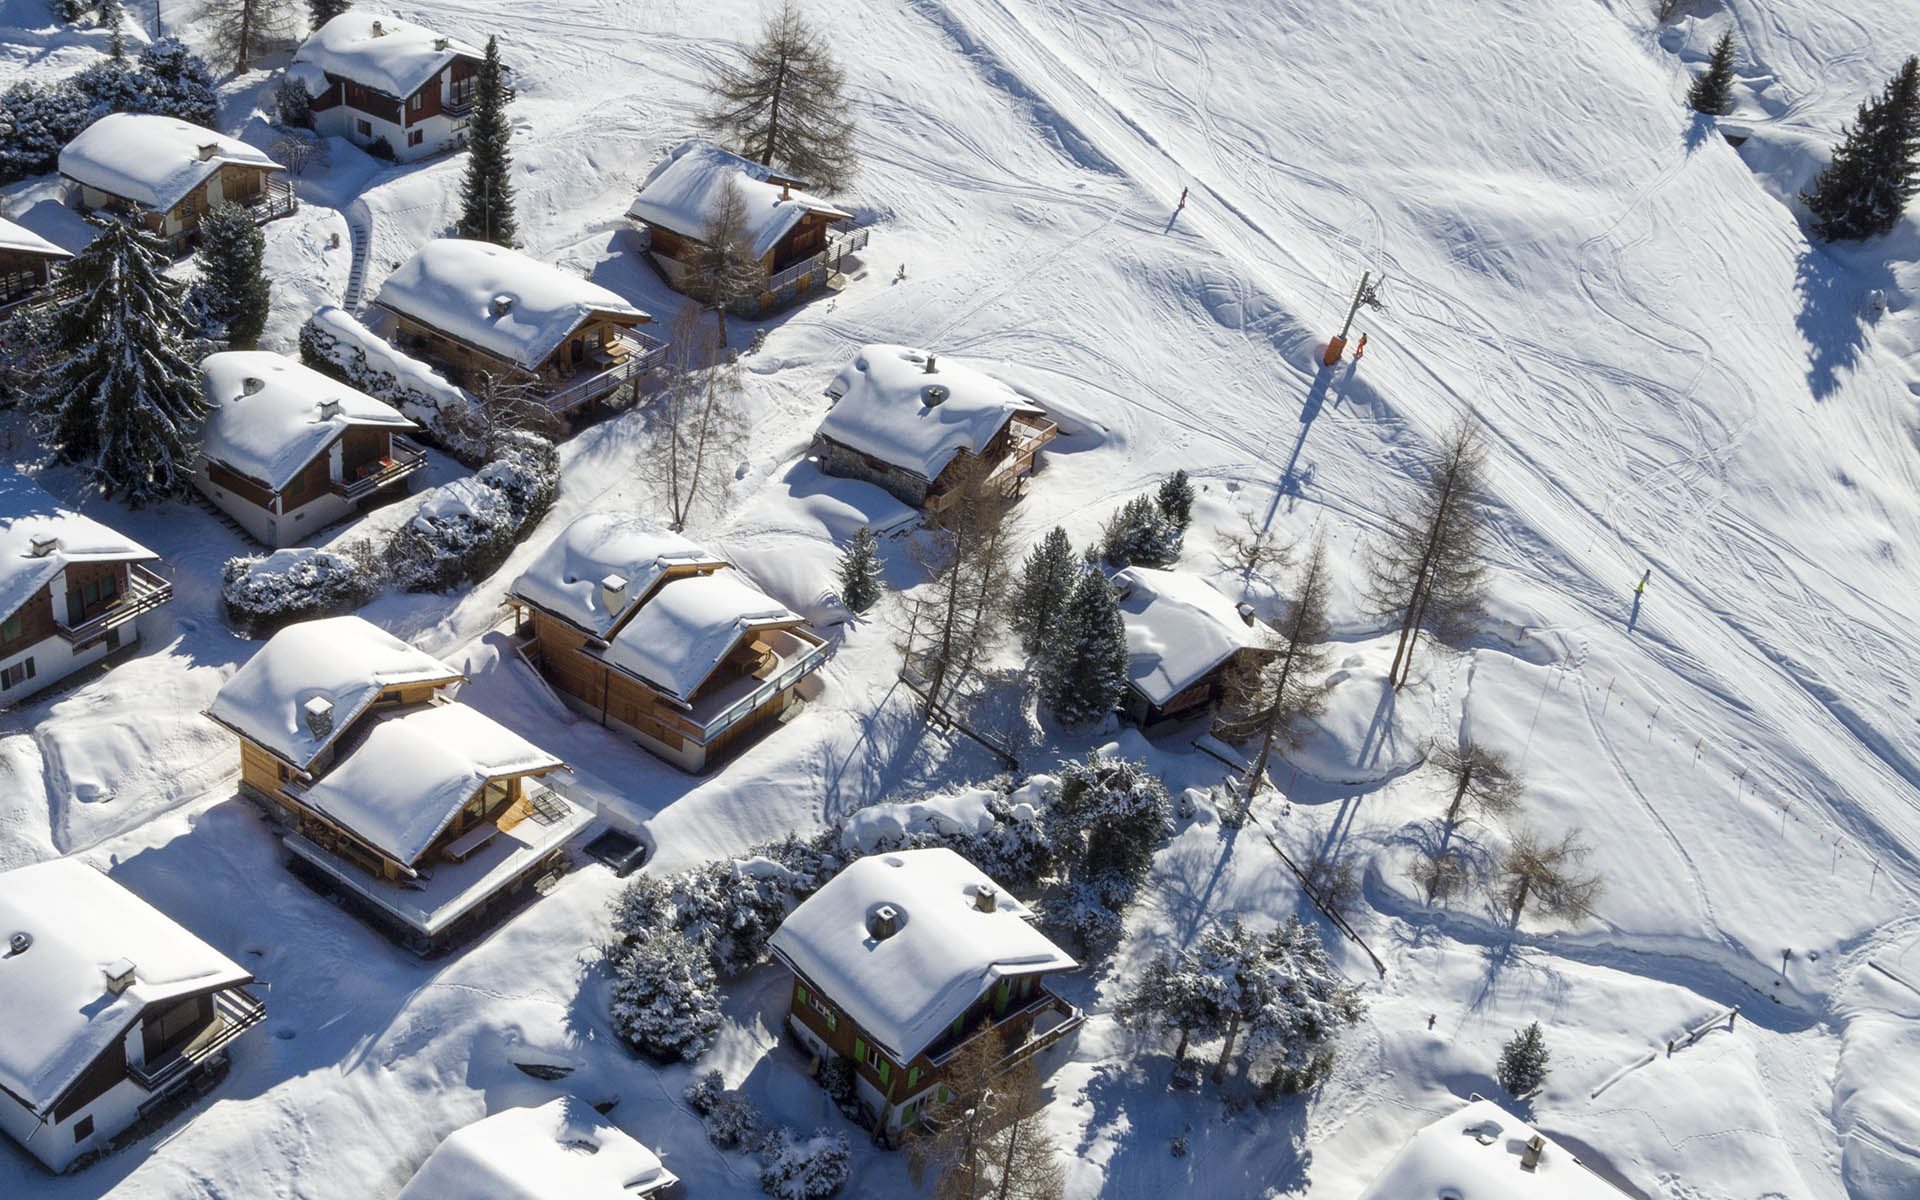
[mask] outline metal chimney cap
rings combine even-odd
[[[33,938],[31,934],[25,931],[16,931],[9,938],[10,954],[17,955],[25,952],[32,946]]]

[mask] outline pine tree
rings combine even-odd
[[[1384,537],[1371,545],[1369,591],[1377,611],[1398,621],[1400,633],[1388,679],[1397,687],[1407,681],[1420,633],[1426,629],[1442,637],[1464,633],[1476,612],[1485,587],[1484,519],[1478,499],[1485,468],[1485,452],[1473,425],[1464,418],[1452,429],[1435,459],[1427,467],[1419,494],[1404,512],[1389,509]]]
[[[1201,967],[1191,952],[1177,947],[1146,963],[1132,991],[1122,998],[1114,1010],[1121,1021],[1137,1032],[1162,1037],[1171,1032],[1177,1036],[1174,1052],[1174,1074],[1177,1080],[1186,1063],[1190,1042],[1196,1037],[1205,1042],[1224,1030],[1224,990],[1219,979]]]
[[[254,349],[267,321],[272,290],[262,266],[266,241],[264,232],[244,207],[227,201],[213,206],[200,223],[199,278],[193,290],[193,306],[201,313],[203,334],[213,340],[223,340],[233,349]]]
[[[1274,632],[1267,656],[1229,671],[1227,717],[1222,721],[1223,733],[1237,740],[1258,736],[1261,745],[1245,777],[1245,793],[1251,798],[1262,786],[1276,744],[1298,745],[1300,723],[1322,713],[1328,688],[1323,676],[1332,658],[1327,647],[1332,634],[1326,611],[1332,582],[1323,541],[1316,540],[1302,572],[1299,593],[1287,617]]]
[[[1156,507],[1178,533],[1183,534],[1191,523],[1192,506],[1195,499],[1195,490],[1185,470],[1179,469],[1161,484],[1155,495]]]
[[[1538,1021],[1534,1022],[1504,1043],[1496,1073],[1499,1083],[1516,1099],[1523,1099],[1541,1089],[1549,1073],[1548,1065],[1551,1057]]]
[[[1047,651],[1043,691],[1049,709],[1060,722],[1073,727],[1102,720],[1115,711],[1126,688],[1127,649],[1125,632],[1113,587],[1103,574],[1096,571],[1083,574],[1063,609]]]
[[[1027,557],[1016,582],[1010,608],[1010,618],[1013,629],[1021,636],[1023,649],[1030,655],[1036,654],[1053,639],[1058,629],[1059,619],[1083,572],[1065,531],[1055,526]]]
[[[306,5],[310,16],[311,28],[317,30],[328,21],[352,8],[352,0],[306,0]]]
[[[760,1179],[762,1190],[777,1200],[827,1200],[843,1188],[850,1175],[850,1148],[844,1135],[822,1129],[805,1138],[785,1129],[765,1154]]]
[[[671,926],[652,929],[642,940],[615,955],[610,1018],[618,1035],[641,1052],[661,1062],[692,1061],[706,1051],[721,1022],[717,983],[707,955]]]
[[[732,143],[743,156],[798,177],[826,191],[839,190],[857,170],[856,130],[844,92],[844,75],[835,61],[827,36],[804,17],[794,0],[784,0],[778,12],[770,17],[756,44],[743,50],[739,63],[719,65],[708,84],[713,100],[701,123],[715,135]]]
[[[1059,773],[1059,792],[1043,818],[1046,841],[1054,848],[1056,877],[1063,885],[1060,900],[1047,905],[1048,922],[1075,936],[1084,948],[1103,950],[1116,942],[1122,930],[1122,918],[1150,872],[1154,853],[1171,832],[1171,802],[1164,783],[1141,762],[1095,752],[1083,761],[1064,763]]]
[[[1828,165],[1801,198],[1811,212],[1815,232],[1826,240],[1856,240],[1883,235],[1895,228],[1908,199],[1920,190],[1920,56],[1910,57],[1877,99],[1862,103],[1853,126],[1846,130]]]
[[[478,73],[473,112],[469,126],[469,157],[462,187],[462,214],[457,227],[460,236],[511,247],[517,231],[511,175],[510,126],[506,111],[506,86],[495,37],[489,37]]]
[[[884,588],[878,551],[878,540],[870,526],[863,526],[856,530],[841,558],[838,571],[842,599],[853,612],[864,612],[878,600]]]
[[[1732,33],[1727,31],[1716,44],[1709,61],[1707,71],[1691,84],[1688,98],[1690,106],[1699,113],[1710,115],[1722,115],[1732,107],[1731,87],[1734,79],[1733,64],[1734,49]]]
[[[1267,1085],[1269,1091],[1289,1093],[1305,1092],[1326,1078],[1334,1062],[1336,1040],[1343,1027],[1356,1023],[1365,1012],[1358,987],[1348,982],[1329,959],[1316,927],[1293,916],[1263,939],[1260,950],[1260,986],[1245,995],[1255,1003],[1247,1018],[1249,1056],[1272,1061],[1275,1069]]]
[[[33,404],[45,444],[57,460],[79,466],[93,484],[138,505],[177,494],[189,478],[197,445],[195,429],[208,412],[182,331],[192,327],[184,309],[185,285],[163,274],[170,261],[163,243],[145,231],[112,217],[91,217],[99,232],[93,242],[70,260],[66,275],[79,294],[53,317],[46,372],[34,387]]]
[[[757,295],[766,284],[766,274],[761,259],[755,255],[747,234],[748,209],[745,194],[731,175],[723,180],[704,223],[702,236],[687,261],[680,289],[696,300],[725,310],[736,302]]]
[[[143,111],[176,117],[187,122],[208,127],[216,126],[218,116],[218,100],[211,73],[206,63],[177,38],[168,36],[157,39],[140,52],[136,72],[136,85],[143,98]]]
[[[1182,532],[1162,511],[1154,497],[1142,495],[1133,498],[1113,513],[1103,531],[1101,545],[1102,558],[1114,566],[1134,565],[1167,566],[1178,560],[1182,546]]]

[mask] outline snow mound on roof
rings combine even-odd
[[[295,54],[294,67],[306,66],[368,86],[398,99],[406,99],[457,58],[480,59],[484,53],[471,45],[445,37],[433,30],[387,14],[352,8],[329,20],[311,35]]]
[[[900,345],[872,344],[861,349],[829,386],[828,395],[838,398],[818,427],[821,435],[928,480],[935,480],[960,451],[978,454],[1017,412],[1039,413],[1044,410],[1005,383],[968,364],[944,356],[935,358],[933,374],[926,371],[929,352]]]
[[[607,660],[679,698],[688,701],[743,636],[754,628],[801,623],[802,618],[755,587],[741,572],[729,569],[712,574],[669,580],[618,633],[604,654]]]
[[[643,517],[595,512],[576,520],[548,545],[510,588],[511,595],[604,638],[627,612],[650,593],[668,569],[687,566],[725,567],[723,560],[683,536]],[[603,580],[616,575],[626,580],[625,603],[618,611],[608,611],[602,589]]]
[[[507,1109],[453,1132],[436,1148],[396,1200],[522,1200],[625,1200],[669,1186],[675,1179],[655,1153],[601,1117],[590,1105],[566,1095],[541,1106]]]
[[[0,618],[9,617],[72,563],[103,561],[142,561],[157,558],[153,552],[108,527],[62,505],[30,479],[11,468],[0,468]],[[44,556],[33,555],[34,540],[46,537],[58,538],[56,546]]]
[[[857,529],[866,526],[883,535],[917,524],[922,514],[872,483],[826,475],[815,462],[802,458],[779,470],[744,501],[717,542],[726,559],[749,574],[761,587],[818,626],[846,621],[851,615],[839,597],[838,567],[842,550]]]
[[[101,1052],[121,1039],[140,1011],[173,997],[248,982],[252,976],[229,959],[104,874],[76,858],[55,859],[0,874],[0,934],[26,933],[32,940],[25,952],[0,954],[0,1078],[0,1085],[39,1111],[51,1106]],[[118,997],[108,992],[103,967],[123,958],[134,964],[134,983]]]
[[[894,846],[915,835],[950,837],[958,835],[983,836],[991,832],[996,823],[988,805],[999,794],[988,788],[968,787],[912,801],[875,804],[854,812],[846,821],[841,834],[842,845],[868,854],[883,846]]]
[[[1396,640],[1391,636],[1354,646],[1328,678],[1331,686],[1322,715],[1302,723],[1303,735],[1300,744],[1282,751],[1288,762],[1306,774],[1331,782],[1354,784],[1378,783],[1412,770],[1424,761],[1430,734],[1435,729],[1438,707],[1434,678],[1416,671],[1408,683],[1396,690],[1386,679]]]
[[[1549,1139],[1536,1166],[1522,1167],[1522,1154],[1536,1130],[1489,1100],[1477,1100],[1419,1130],[1360,1200],[1414,1200],[1418,1198],[1455,1196],[1465,1200],[1623,1200],[1623,1194],[1580,1163],[1570,1152]]]
[[[943,847],[870,855],[849,865],[789,915],[770,941],[770,947],[902,1064],[923,1050],[999,979],[1012,975],[1076,969],[1078,963],[1031,925],[1031,911],[960,855]],[[875,942],[867,925],[872,912],[885,903],[900,913],[897,933]],[[975,895],[986,886],[998,892],[995,911],[985,913],[976,906]]]
[[[648,315],[605,287],[512,250],[473,240],[446,238],[428,242],[384,282],[374,302],[530,370],[540,366],[587,318],[600,312],[638,324],[650,319]]]
[[[398,861],[412,865],[489,779],[555,769],[562,765],[559,760],[473,708],[456,702],[414,709],[380,720],[351,754],[307,792],[308,803]]]
[[[31,230],[0,216],[0,250],[63,258],[70,257],[70,253]]]
[[[87,185],[158,211],[172,207],[227,163],[257,166],[275,170],[284,169],[263,152],[236,139],[172,117],[149,114],[114,113],[100,118],[66,145],[59,155],[59,173]],[[201,152],[209,147],[212,152],[204,158]]]
[[[1171,700],[1241,650],[1261,648],[1271,630],[1262,622],[1243,619],[1238,605],[1197,574],[1133,566],[1114,576],[1128,648],[1127,674],[1129,681],[1156,705]]]
[[[763,257],[809,213],[820,213],[834,220],[850,220],[852,214],[816,196],[772,180],[780,179],[770,169],[700,139],[690,139],[678,146],[652,170],[628,209],[628,216],[696,240],[703,237],[727,179],[736,182],[746,202],[747,218],[745,233],[756,257]]]
[[[203,455],[276,490],[286,485],[350,426],[367,426],[409,431],[417,426],[390,406],[282,355],[263,351],[231,351],[212,354],[201,362],[203,391],[213,410],[203,431]],[[325,402],[334,401],[339,410],[331,416],[321,415]]]
[[[343,616],[298,623],[280,630],[226,682],[207,711],[209,715],[303,769],[374,701],[385,686],[460,678],[456,669],[357,616]],[[316,737],[304,716],[304,706],[317,697],[333,704],[332,731]]]

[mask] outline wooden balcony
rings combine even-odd
[[[283,180],[266,179],[262,191],[254,196],[239,201],[252,215],[256,224],[263,224],[272,220],[291,215],[298,210],[298,202],[291,183]]]
[[[164,1055],[155,1062],[128,1066],[128,1075],[151,1095],[141,1106],[143,1110],[156,1103],[247,1029],[264,1019],[264,1004],[241,987],[233,987],[213,995],[214,1021],[197,1037]]]
[[[943,1066],[980,1036],[993,1033],[1010,1041],[1003,1056],[995,1065],[996,1072],[1006,1070],[1069,1036],[1084,1022],[1084,1014],[1077,1008],[1041,985],[1034,995],[1000,1015],[987,1014],[956,1036],[950,1033],[934,1043],[925,1053],[935,1067]]]
[[[630,332],[617,336],[605,354],[605,365],[594,371],[577,373],[572,379],[561,381],[550,390],[539,392],[532,398],[537,405],[555,416],[568,415],[610,394],[625,383],[649,372],[665,358],[666,344],[643,334]]]
[[[348,500],[359,500],[403,479],[426,465],[426,455],[424,449],[404,438],[396,436],[392,438],[389,457],[366,464],[354,478],[333,481],[330,486],[334,493]]]
[[[108,632],[167,602],[171,597],[172,587],[169,581],[143,565],[130,563],[128,588],[101,612],[73,626],[57,624],[58,633],[77,651],[106,636]]]

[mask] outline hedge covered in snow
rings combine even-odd
[[[163,37],[143,48],[136,59],[126,61],[101,60],[66,78],[47,84],[22,80],[0,94],[0,184],[55,170],[61,149],[100,117],[117,112],[165,115],[208,127],[217,125],[217,98],[207,65],[177,38]]]
[[[302,327],[300,338],[301,360],[308,366],[390,404],[421,425],[429,439],[469,465],[481,462],[489,450],[479,434],[478,400],[433,369],[396,349],[342,308],[323,305]]]
[[[366,543],[359,543],[339,549],[286,548],[264,556],[241,556],[227,560],[222,571],[222,598],[230,621],[250,636],[264,636],[292,622],[344,614],[357,609],[377,594],[381,587],[376,553]]]
[[[560,472],[557,451],[550,442],[531,434],[509,433],[499,436],[492,459],[475,474],[428,492],[415,516],[396,530],[387,550],[387,566],[395,581],[408,591],[443,591],[493,572],[551,508],[558,491]]]

